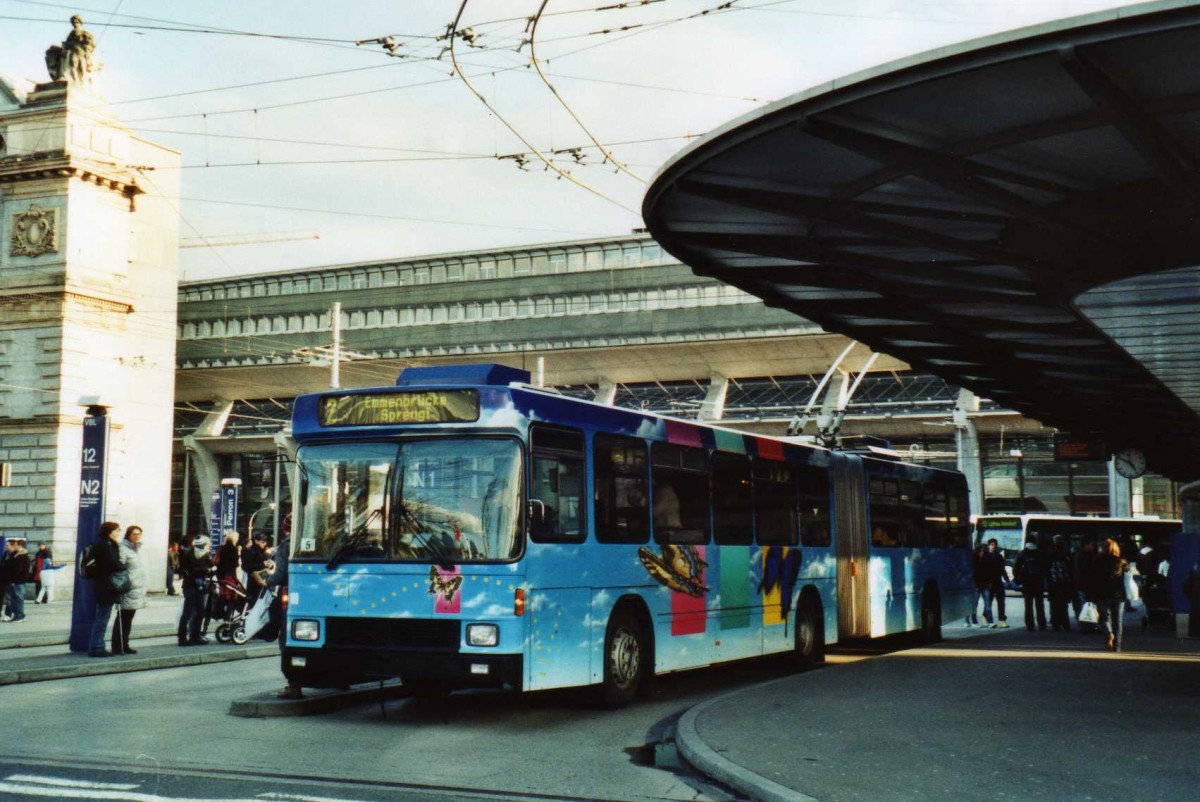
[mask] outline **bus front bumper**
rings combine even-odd
[[[319,647],[311,648],[284,646],[281,656],[281,668],[289,683],[305,687],[342,687],[363,682],[394,678],[411,681],[436,682],[455,688],[522,688],[523,660],[521,654],[494,654],[332,649]]]

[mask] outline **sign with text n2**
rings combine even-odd
[[[77,520],[76,558],[77,562],[84,549],[98,541],[98,531],[105,514],[105,494],[109,417],[102,415],[88,415],[83,421],[80,492]],[[92,581],[82,579],[76,571],[70,639],[70,649],[75,652],[88,651],[90,631],[95,614],[96,599]]]

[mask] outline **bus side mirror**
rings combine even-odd
[[[545,524],[547,516],[545,503],[537,499],[531,499],[528,503],[528,516],[530,527],[535,530],[542,528]]]

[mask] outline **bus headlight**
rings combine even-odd
[[[492,647],[498,645],[499,638],[498,627],[494,624],[469,624],[467,627],[467,641],[468,645],[478,647]]]
[[[299,619],[293,621],[291,626],[292,638],[298,641],[315,641],[320,639],[320,625],[318,621],[309,619]]]

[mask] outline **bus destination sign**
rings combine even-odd
[[[431,391],[351,394],[336,396],[327,396],[320,399],[318,411],[318,422],[323,427],[411,424],[460,423],[477,421],[479,417],[479,398],[476,390],[435,390]]]

